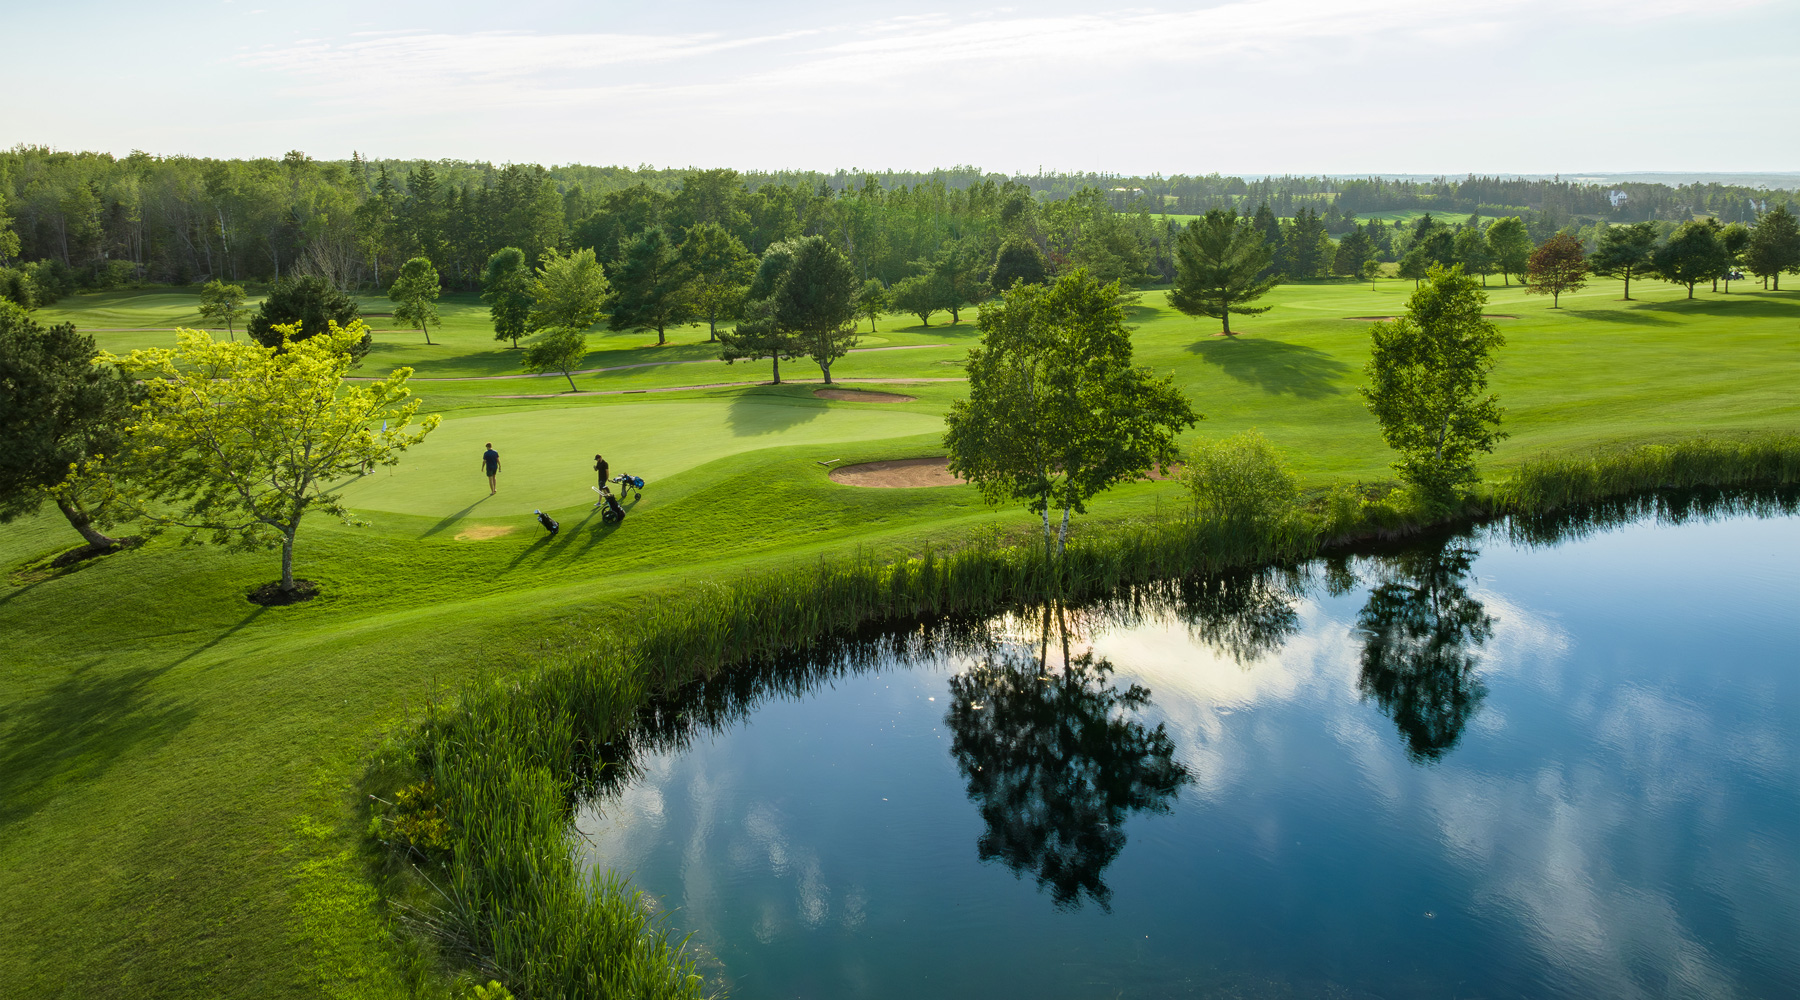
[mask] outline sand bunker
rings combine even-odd
[[[936,457],[873,462],[835,468],[828,475],[832,481],[847,485],[876,488],[910,488],[961,485],[966,481],[950,473],[947,467],[948,458]]]
[[[901,394],[878,391],[829,388],[814,389],[814,397],[830,400],[866,402],[910,402],[917,398]]]
[[[489,525],[474,525],[455,535],[454,539],[458,541],[475,541],[488,540],[508,535],[515,530],[513,526]]]

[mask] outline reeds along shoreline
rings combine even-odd
[[[1509,478],[1452,510],[1410,504],[1404,493],[1339,487],[1280,517],[1242,523],[1177,517],[1076,535],[1061,559],[1048,563],[1040,547],[989,539],[888,564],[863,556],[819,563],[806,571],[748,576],[732,584],[710,584],[641,618],[627,633],[603,636],[583,655],[538,665],[517,680],[473,686],[437,707],[412,742],[420,778],[430,778],[448,833],[444,845],[426,850],[396,841],[397,899],[412,923],[457,965],[502,981],[521,998],[620,996],[671,998],[712,994],[687,944],[654,915],[648,901],[610,874],[583,876],[573,858],[569,816],[579,774],[604,766],[601,747],[657,695],[739,664],[822,642],[878,620],[990,614],[1050,596],[1079,603],[1134,584],[1305,559],[1326,550],[1510,517],[1514,536],[1541,542],[1652,514],[1702,513],[1721,498],[1743,509],[1793,513],[1800,474],[1800,434],[1768,434],[1730,439],[1705,438],[1538,459],[1515,468]],[[1670,490],[1716,492],[1669,499]]]

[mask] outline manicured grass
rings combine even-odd
[[[387,735],[416,722],[422,702],[472,676],[588,649],[596,633],[706,583],[857,550],[891,556],[995,527],[1030,529],[1023,512],[987,509],[970,487],[872,491],[832,484],[821,464],[941,453],[938,421],[962,383],[909,384],[912,403],[825,402],[806,385],[562,397],[560,377],[418,382],[415,387],[446,424],[390,475],[385,468],[351,490],[368,526],[308,522],[299,537],[298,573],[325,585],[321,599],[291,608],[258,610],[242,594],[276,574],[272,555],[180,546],[170,537],[58,573],[29,566],[78,540],[60,520],[42,515],[0,529],[0,872],[0,976],[24,996],[406,996],[435,988],[388,929],[367,877],[357,785]],[[1800,293],[1738,289],[1688,302],[1674,286],[1639,281],[1628,304],[1611,281],[1562,298],[1563,309],[1494,280],[1489,307],[1509,339],[1492,383],[1509,412],[1497,467],[1549,450],[1757,429],[1800,430]],[[1217,324],[1176,314],[1151,290],[1134,315],[1139,362],[1174,375],[1207,418],[1194,433],[1220,436],[1254,425],[1286,451],[1306,484],[1386,478],[1389,455],[1355,391],[1366,352],[1366,320],[1401,311],[1410,281],[1280,287],[1267,314],[1233,321],[1240,338],[1213,337]],[[634,390],[767,379],[770,365],[710,361],[704,328],[685,327],[657,348],[654,334],[593,332],[588,366],[698,361],[576,376],[582,391]],[[421,379],[516,374],[518,353],[495,342],[473,297],[449,296],[434,348],[415,331],[380,332],[366,371],[412,364]],[[971,309],[957,327],[886,316],[873,346],[950,345],[852,354],[833,369],[838,378],[952,378],[975,335]],[[123,329],[192,323],[190,292],[156,291],[69,297],[44,317]],[[593,452],[652,481],[624,525],[602,527],[590,513]],[[1123,487],[1096,503],[1088,521],[1132,518],[1182,501],[1172,482]],[[488,439],[503,452],[502,494],[490,500],[476,458]],[[112,351],[173,340],[168,332],[100,334]],[[553,510],[565,527],[551,540],[530,519],[533,506]],[[783,364],[784,377],[818,379],[817,367],[804,360]]]

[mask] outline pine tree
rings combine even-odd
[[[615,331],[654,329],[658,335],[658,346],[666,345],[666,327],[686,324],[693,318],[693,304],[687,288],[689,275],[680,257],[679,250],[659,224],[629,238],[621,247],[620,256],[608,271],[613,294],[610,304],[609,328]]]
[[[1189,315],[1221,318],[1223,333],[1230,337],[1229,314],[1252,315],[1264,313],[1271,307],[1247,305],[1268,292],[1280,279],[1267,271],[1272,252],[1254,221],[1239,219],[1234,212],[1212,209],[1201,219],[1190,223],[1178,236],[1175,247],[1177,278],[1168,294],[1169,304]]]
[[[1752,229],[1749,241],[1743,253],[1744,263],[1749,271],[1768,281],[1772,279],[1774,290],[1779,290],[1779,277],[1782,272],[1800,272],[1800,224],[1785,205],[1778,205],[1765,213]]]

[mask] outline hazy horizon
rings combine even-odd
[[[1398,164],[1411,176],[1609,174],[1559,169],[1571,163],[1631,165],[1615,174],[1778,174],[1800,162],[1800,138],[1788,127],[1800,6],[1764,0],[1476,0],[1452,7],[1422,0],[1232,0],[1153,7],[1102,7],[1062,0],[952,12],[919,4],[790,0],[753,6],[701,0],[644,5],[546,0],[507,7],[409,0],[380,6],[332,0],[300,9],[232,0],[146,5],[93,0],[13,11],[16,36],[41,41],[14,51],[13,78],[41,83],[0,112],[0,142],[67,149],[241,158],[301,149],[318,158],[381,157],[604,164],[729,165],[743,169],[924,170],[946,163],[973,163],[997,173],[1270,174],[1383,175]]]

